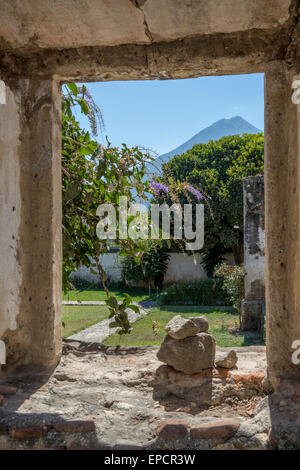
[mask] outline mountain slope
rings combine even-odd
[[[254,134],[263,132],[239,116],[228,119],[221,119],[210,126],[204,129],[195,135],[190,139],[178,147],[171,151],[158,157],[155,161],[155,166],[159,168],[161,164],[166,162],[175,155],[181,154],[192,148],[196,144],[209,142],[211,140],[217,140],[223,137],[231,135],[244,134],[242,133]],[[152,168],[151,172],[156,172],[157,170]]]

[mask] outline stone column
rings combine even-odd
[[[62,260],[61,225],[62,221],[61,208],[61,114],[60,85],[54,80],[6,80],[6,104],[0,104],[0,296],[0,340],[5,341],[7,360],[6,366],[2,366],[1,373],[21,372],[50,369],[59,362],[61,351],[61,282]]]
[[[265,297],[265,223],[264,190],[264,177],[260,175],[245,178],[243,182],[244,216],[244,256],[245,278],[245,298],[242,303],[242,330],[260,330],[264,313]]]
[[[277,388],[282,378],[291,381],[300,378],[300,365],[292,363],[292,355],[295,350],[292,346],[295,340],[300,340],[300,184],[300,145],[299,141],[300,133],[300,105],[293,104],[291,99],[293,93],[292,84],[295,79],[299,78],[291,67],[289,71],[283,62],[271,62],[267,68],[265,78],[265,194],[266,216],[266,302],[267,334],[267,354],[268,370],[273,383]]]

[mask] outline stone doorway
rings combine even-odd
[[[271,411],[272,435],[274,445],[299,448],[297,410],[299,399],[299,364],[292,360],[295,342],[300,339],[299,309],[300,305],[299,277],[300,273],[299,152],[299,107],[292,102],[292,94],[299,78],[299,0],[282,0],[270,3],[264,0],[257,0],[252,9],[241,6],[241,0],[229,0],[221,12],[218,0],[210,2],[205,15],[197,8],[197,3],[176,1],[177,16],[173,19],[168,1],[158,16],[156,0],[141,2],[121,1],[119,10],[95,1],[92,10],[84,12],[84,23],[80,12],[74,7],[72,15],[68,15],[68,1],[60,3],[60,10],[50,10],[48,2],[42,1],[24,5],[20,11],[14,11],[14,5],[1,1],[0,77],[6,85],[6,105],[0,105],[1,173],[0,242],[1,264],[1,299],[0,335],[7,347],[8,364],[1,374],[54,369],[61,357],[61,277],[60,122],[60,83],[67,81],[185,78],[204,75],[237,74],[257,72],[265,73],[265,123],[266,155],[265,170],[267,367],[275,392]],[[95,16],[99,22],[96,36],[92,35]],[[39,21],[44,9],[47,13],[47,20]],[[69,23],[71,16],[78,26]],[[26,26],[20,27],[21,18]]]

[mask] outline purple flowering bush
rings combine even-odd
[[[199,201],[203,199],[204,198],[203,194],[191,185],[190,184],[186,184],[185,187],[185,189],[195,196]]]
[[[152,193],[157,196],[158,196],[162,193],[168,194],[169,193],[169,189],[163,184],[159,182],[153,182],[149,184],[149,188]]]

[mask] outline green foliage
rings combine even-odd
[[[153,282],[154,286],[162,289],[163,282],[168,266],[170,255],[164,246],[160,246],[156,244],[151,244],[150,249],[144,253],[140,259],[137,259],[133,257],[125,257],[122,262],[122,276],[125,281],[133,281],[135,282],[144,281],[149,283]]]
[[[233,252],[236,263],[241,264],[243,260],[243,201],[242,178],[252,175],[263,174],[264,170],[264,134],[245,134],[225,137],[217,141],[211,141],[206,144],[198,144],[184,154],[174,157],[163,166],[163,183],[170,184],[182,182],[190,184],[204,195],[202,202],[205,206],[205,239],[203,253],[209,275],[211,276],[215,265],[222,261],[226,252]],[[181,191],[178,196],[182,204],[191,202],[185,191]]]
[[[124,257],[122,260],[121,264],[122,278],[125,283],[128,281],[134,281],[132,282],[137,283],[140,281],[145,281],[143,269],[142,264],[140,259],[136,259],[133,257]]]
[[[161,293],[158,301],[159,305],[207,305],[207,306],[219,304],[226,304],[226,296],[222,286],[222,280],[218,279],[202,279],[192,282],[184,282],[179,284],[175,284],[166,289]]]
[[[121,328],[121,334],[130,332],[130,327],[124,306],[128,301],[124,302],[119,306],[109,294],[106,286],[107,276],[99,259],[100,254],[108,253],[113,243],[122,247],[122,253],[137,257],[145,250],[145,241],[128,239],[124,240],[119,238],[119,228],[117,225],[117,234],[115,242],[105,239],[98,239],[96,232],[96,228],[99,221],[96,212],[99,205],[110,203],[117,209],[120,195],[127,196],[128,204],[132,203],[134,198],[132,188],[142,198],[146,199],[145,193],[148,188],[148,183],[144,181],[146,164],[153,158],[140,151],[137,147],[129,149],[124,143],[121,148],[103,147],[91,138],[90,134],[81,128],[73,113],[74,107],[79,107],[82,113],[88,116],[92,125],[94,135],[97,115],[101,124],[101,115],[98,108],[84,86],[80,88],[75,84],[68,84],[64,89],[62,105],[62,182],[63,204],[63,286],[65,293],[70,285],[70,274],[78,269],[80,265],[91,266],[91,258],[95,260],[90,270],[99,275],[99,279],[107,293],[107,300],[116,303],[110,305],[114,312],[115,321]]]
[[[97,288],[97,282],[93,281],[89,281],[81,278],[79,277],[74,277],[72,280],[72,287],[71,291],[68,291],[68,293],[71,292],[73,292],[85,290],[92,290]],[[67,295],[67,292],[64,294]]]
[[[113,318],[112,322],[109,324],[110,328],[120,328],[117,333],[121,335],[130,333],[131,329],[132,329],[127,314],[126,309],[130,308],[132,310],[136,313],[140,313],[140,310],[138,306],[132,303],[131,298],[128,294],[125,294],[123,301],[119,303],[116,297],[109,294],[105,301],[110,313],[109,314],[109,318]]]
[[[245,276],[244,267],[237,265],[233,266],[223,263],[215,268],[214,275],[217,278],[221,278],[223,281],[223,288],[226,292],[233,306],[236,308],[241,316],[241,303],[245,295],[244,280]]]
[[[89,265],[89,256],[93,239],[93,235],[90,231],[85,219],[86,215],[95,210],[96,205],[94,185],[88,185],[87,181],[93,181],[95,173],[95,167],[92,161],[85,156],[92,156],[98,146],[97,142],[92,140],[89,133],[81,129],[79,124],[72,112],[72,108],[78,104],[84,114],[88,113],[84,101],[84,97],[80,95],[75,84],[69,84],[63,95],[62,108],[62,188],[63,210],[63,287],[65,292],[70,282],[69,275],[78,268],[80,264]]]

